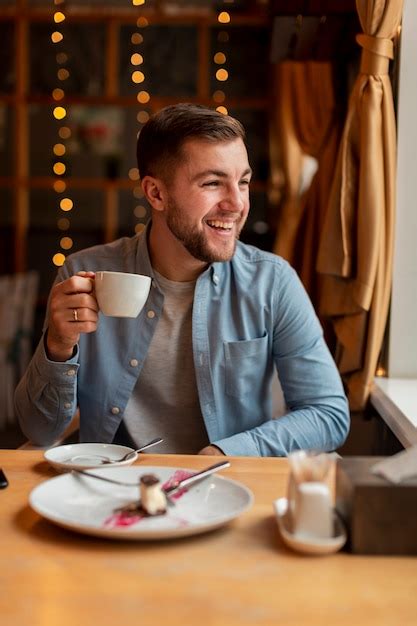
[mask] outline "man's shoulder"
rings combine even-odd
[[[268,251],[256,247],[239,241],[237,244],[235,254],[231,260],[232,264],[243,265],[275,268],[281,270],[289,266],[289,264],[281,257]]]
[[[241,298],[243,291],[247,299],[261,303],[272,302],[276,304],[286,298],[294,299],[300,290],[301,282],[295,271],[285,259],[273,253],[242,242],[238,242],[234,256],[227,262],[221,264],[213,270],[220,278],[225,277],[224,285],[228,285],[232,291],[236,288]]]
[[[139,239],[138,235],[131,237],[122,237],[106,244],[96,245],[71,254],[67,259],[66,265],[70,266],[75,271],[85,270],[96,271],[100,270],[129,271],[127,267],[134,266],[135,262]]]

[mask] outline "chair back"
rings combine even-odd
[[[32,342],[34,318],[38,292],[39,280],[39,274],[35,270],[30,272],[0,276],[0,430],[14,423],[15,419],[13,404],[13,399],[15,387],[22,376],[30,360],[32,353]]]

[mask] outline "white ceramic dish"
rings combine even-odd
[[[131,465],[138,457],[137,453],[132,454],[126,461],[120,462],[116,461],[129,452],[135,452],[132,448],[124,446],[112,444],[88,443],[82,443],[80,444],[70,444],[48,449],[44,454],[44,458],[55,468],[61,470],[85,469],[97,467],[102,467],[105,461],[112,461],[112,467],[117,466],[124,466]]]
[[[313,540],[300,537],[292,533],[290,530],[289,522],[287,514],[288,510],[288,500],[285,498],[278,498],[273,504],[279,530],[284,543],[293,550],[304,554],[315,555],[324,555],[336,552],[342,548],[347,539],[346,531],[342,523],[336,514],[334,514],[334,536],[328,539],[317,538]]]
[[[245,486],[235,481],[216,475],[210,476],[175,495],[175,506],[169,506],[165,515],[150,517],[137,516],[129,519],[115,510],[137,500],[139,496],[139,477],[146,473],[153,473],[165,484],[171,480],[182,479],[195,471],[171,467],[138,466],[125,468],[108,467],[94,470],[95,474],[131,483],[136,486],[118,486],[81,475],[69,473],[50,479],[42,483],[31,492],[29,502],[32,508],[40,515],[58,525],[84,534],[102,537],[131,540],[150,540],[175,538],[198,534],[217,528],[229,522],[244,512],[253,504],[253,493]]]

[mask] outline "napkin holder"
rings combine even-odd
[[[357,554],[392,555],[417,555],[417,477],[410,477],[396,484],[373,472],[375,465],[388,457],[348,457],[336,460],[336,510],[345,523],[348,533],[348,541],[345,549]]]

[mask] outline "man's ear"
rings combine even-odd
[[[165,198],[166,196],[164,183],[159,179],[148,175],[143,178],[141,182],[141,186],[146,198],[154,210],[163,211],[165,207]]]

